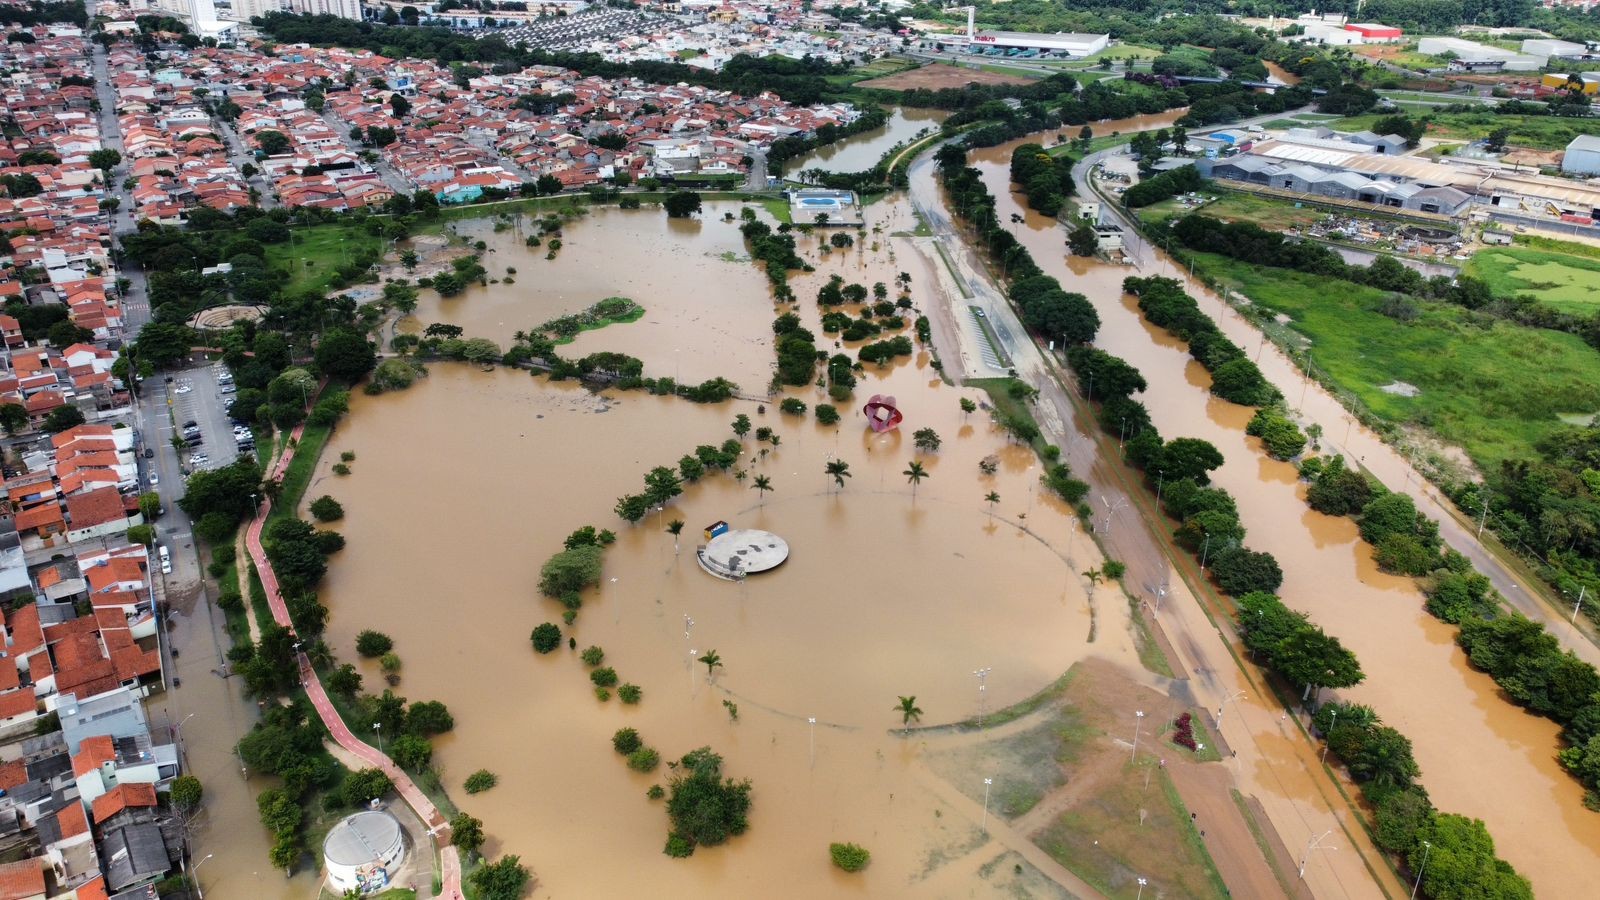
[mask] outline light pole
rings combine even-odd
[[[1225,705],[1230,702],[1246,697],[1246,692],[1242,690],[1238,690],[1229,694],[1219,706],[1216,718],[1216,726],[1220,732],[1220,727],[1223,716]]]
[[[1201,569],[1203,573],[1206,568],[1206,564],[1208,556],[1210,534],[1206,531],[1204,539],[1201,563]]]
[[[992,671],[992,667],[985,667],[972,671],[979,681],[978,692],[978,704],[979,710],[978,719],[980,731],[983,727],[986,710],[986,677]]]
[[[1136,759],[1137,745],[1140,729],[1145,713],[1141,710],[1136,712],[1136,728],[1132,746],[1132,751],[1130,755],[1130,764]]]
[[[1136,895],[1136,900],[1142,900],[1142,893],[1143,887],[1147,885],[1147,879],[1143,877],[1137,878],[1138,887],[1138,891]]]
[[[810,765],[814,768],[815,757],[814,752],[814,741],[815,727],[817,720],[815,717],[808,717],[809,733],[809,753]]]
[[[1575,621],[1579,612],[1586,593],[1586,584],[1580,586],[1580,594],[1575,604],[1573,613],[1571,619],[1571,624],[1575,625]]]
[[[1320,835],[1315,836],[1309,841],[1299,866],[1298,873],[1300,879],[1304,880],[1305,870],[1311,853],[1317,849],[1338,850],[1334,846],[1322,847],[1320,842],[1332,834],[1333,829],[1329,829]]]
[[[201,865],[212,858],[215,854],[208,854],[196,863],[190,873],[195,885],[197,900],[203,900],[204,895],[198,875],[198,871]]]
[[[381,732],[381,723],[375,722],[373,725],[373,729],[376,735],[379,747],[380,755],[383,755],[382,739]]]
[[[1164,487],[1164,470],[1158,470],[1158,486],[1157,507],[1160,508],[1162,494]]]
[[[1424,856],[1415,882],[1410,897],[1415,900],[1420,886],[1420,882],[1425,872],[1427,860],[1431,850],[1431,843],[1427,841],[1423,841],[1425,848]]]
[[[992,776],[984,778],[985,791],[984,806],[982,824],[982,830],[987,837],[987,818],[989,798],[993,780]]]
[[[1164,584],[1157,587],[1155,593],[1157,597],[1156,612],[1159,614],[1165,595],[1167,592],[1167,585]]]
[[[689,659],[690,663],[689,670],[689,683],[691,687],[691,694],[693,694],[694,686],[694,676],[693,665],[698,653],[697,649],[691,648],[689,651]]]

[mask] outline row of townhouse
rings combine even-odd
[[[53,435],[45,446],[22,453],[22,468],[12,470],[0,481],[9,522],[25,552],[61,547],[84,541],[115,539],[143,521],[137,502],[138,482],[132,429],[124,425],[85,425]]]
[[[118,355],[102,346],[80,343],[61,349],[45,346],[20,346],[24,339],[20,322],[13,316],[0,313],[0,333],[9,349],[0,354],[0,404],[21,405],[27,413],[30,426],[36,428],[57,408],[75,406],[87,421],[94,421],[118,417],[131,406],[131,397],[121,380],[111,373]],[[93,314],[89,308],[106,306],[91,290],[70,298],[80,306],[85,322]]]

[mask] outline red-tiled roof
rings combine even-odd
[[[84,739],[81,743],[79,752],[72,757],[74,775],[79,778],[97,769],[103,764],[115,759],[115,752],[112,740],[109,736],[95,736]]]
[[[63,839],[75,837],[89,832],[89,823],[81,803],[70,803],[58,812],[57,820]],[[153,786],[146,785],[150,790],[153,796],[154,791]]]
[[[7,719],[37,711],[37,700],[33,686],[29,686],[4,694],[0,694],[0,720]]]
[[[126,808],[156,807],[156,791],[152,784],[125,783],[95,799],[92,808],[94,820],[97,824],[103,823]],[[80,809],[82,804],[72,804]]]
[[[22,900],[36,896],[42,896],[45,891],[45,881],[41,859],[25,859],[14,863],[0,865],[0,900]]]

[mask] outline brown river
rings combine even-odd
[[[1582,806],[1582,789],[1556,762],[1558,728],[1552,721],[1526,714],[1502,698],[1490,677],[1470,670],[1453,640],[1454,628],[1429,616],[1411,580],[1381,574],[1352,522],[1311,512],[1291,464],[1272,461],[1243,430],[1252,412],[1209,396],[1209,374],[1189,356],[1185,346],[1144,321],[1120,282],[1135,269],[1066,257],[1060,224],[1030,212],[1006,182],[1011,148],[1025,140],[972,154],[998,204],[1002,221],[1015,211],[1027,217],[1020,236],[1044,270],[1095,302],[1103,322],[1096,344],[1138,366],[1153,387],[1141,397],[1164,436],[1195,436],[1213,442],[1228,460],[1213,478],[1235,496],[1253,548],[1274,553],[1285,571],[1284,599],[1345,642],[1358,656],[1368,677],[1362,685],[1339,693],[1341,698],[1371,705],[1386,722],[1411,737],[1429,794],[1440,809],[1485,820],[1499,852],[1531,880],[1540,896],[1580,896],[1600,877],[1600,817]],[[1301,379],[1285,358],[1270,349],[1260,360],[1264,373],[1333,438],[1343,438],[1343,413],[1334,399],[1312,385],[1302,400]],[[1259,341],[1259,333],[1192,280],[1187,287],[1237,344],[1249,347]],[[1403,484],[1384,463],[1398,457],[1358,428],[1346,452],[1359,456],[1396,490]],[[1164,259],[1146,252],[1139,274],[1188,278]]]
[[[945,385],[922,349],[882,370],[869,366],[837,427],[739,401],[705,407],[635,392],[598,394],[518,373],[440,364],[407,392],[355,399],[307,496],[331,493],[345,505],[348,546],[333,563],[321,595],[332,611],[329,644],[352,660],[354,634],[372,626],[392,635],[404,664],[401,695],[446,702],[458,724],[435,753],[455,800],[486,823],[488,854],[518,853],[538,874],[541,896],[950,896],[924,883],[951,861],[983,862],[1002,853],[928,786],[918,742],[894,736],[896,696],[913,693],[931,725],[979,712],[974,669],[988,666],[987,708],[996,709],[1031,695],[1089,653],[1134,667],[1126,601],[1104,587],[1094,603],[1076,573],[1099,564],[1099,554],[1061,504],[1039,492],[1037,460],[978,414],[963,416],[956,400],[981,394]],[[721,258],[743,250],[737,228],[711,203],[699,223],[668,223],[658,210],[605,211],[570,227],[557,261],[523,249],[512,232],[488,233],[494,266],[517,267],[517,284],[479,289],[418,311],[493,337],[616,292],[631,295],[651,311],[642,321],[586,333],[569,353],[604,347],[639,354],[651,374],[729,375],[759,393],[770,375],[772,306],[756,268]],[[726,755],[728,773],[756,784],[750,831],[728,848],[704,848],[684,862],[661,855],[667,817],[644,791],[667,776],[631,773],[608,745],[611,733],[626,724],[669,759],[705,744]],[[599,590],[589,592],[573,633],[581,646],[599,644],[621,677],[645,688],[639,707],[597,701],[575,652],[534,655],[527,636],[536,623],[559,620],[560,607],[536,592],[539,565],[584,523],[617,530]],[[731,436],[729,421],[740,411],[777,430],[782,445],[762,456],[753,437],[741,465],[774,484],[765,499],[727,473],[702,479],[668,508],[630,527],[611,511],[617,496],[639,490],[645,470]],[[929,281],[924,264],[901,243],[896,259],[886,233],[915,225],[903,201],[871,208],[884,233],[821,257],[816,236],[800,240],[817,272],[793,276],[802,314],[820,337],[814,293],[832,272],[870,285],[910,270],[920,300]],[[693,560],[701,528],[718,519],[782,534],[793,551],[785,566],[737,585],[711,578]],[[896,395],[908,419],[899,434],[871,435],[857,409],[875,391]],[[874,853],[865,877],[841,875],[825,862],[829,841],[859,841]],[[498,773],[499,787],[469,798],[459,781],[478,767]],[[932,426],[944,440],[938,453],[914,453],[909,430]],[[713,686],[689,652],[715,649],[725,663]],[[823,473],[829,459],[846,460],[852,474],[841,491]],[[350,477],[331,476],[329,465],[341,450],[358,454]],[[930,473],[914,494],[901,471],[916,457]],[[998,888],[974,874],[961,896],[996,896]],[[813,406],[827,395],[810,386],[788,392]],[[687,522],[678,549],[664,527],[672,517]],[[998,474],[982,476],[978,461],[996,454]],[[986,492],[1002,497],[990,515]],[[739,705],[732,723],[722,701]]]
[[[810,169],[820,169],[832,172],[858,172],[874,167],[890,147],[914,136],[925,129],[937,130],[950,113],[944,110],[903,107],[889,107],[889,119],[884,125],[821,148],[810,154],[790,161],[785,167],[790,175]]]

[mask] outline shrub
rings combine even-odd
[[[647,791],[647,797],[652,800],[660,800],[665,794],[664,790],[660,784],[654,784]]]
[[[584,545],[555,554],[541,567],[540,590],[546,596],[558,598],[567,593],[578,591],[598,583],[600,578],[603,547],[596,545]]]
[[[1174,742],[1181,746],[1193,751],[1198,749],[1193,733],[1191,713],[1185,712],[1178,719],[1175,724]]]
[[[807,406],[804,402],[796,398],[790,397],[781,401],[779,406],[781,413],[796,415],[802,415],[806,412]]]
[[[401,667],[401,660],[399,656],[393,652],[389,652],[382,655],[379,659],[380,669],[386,673],[393,673],[398,671]]]
[[[819,404],[815,409],[815,415],[816,419],[820,424],[827,425],[837,424],[840,420],[840,414],[835,406],[828,404]]]
[[[475,794],[483,792],[496,786],[498,781],[497,776],[486,769],[480,769],[468,776],[464,784],[467,794]]]
[[[638,703],[642,697],[642,689],[638,686],[630,683],[626,683],[617,688],[617,692],[618,696],[622,703],[632,705]]]
[[[831,843],[829,847],[830,856],[834,865],[845,872],[857,872],[866,867],[870,860],[870,852],[864,848],[854,843]]]
[[[333,473],[340,476],[348,476],[351,471],[350,467],[346,464],[342,463],[337,463],[332,466]]]
[[[385,634],[374,630],[363,630],[358,635],[356,641],[356,648],[359,655],[368,658],[380,657],[391,650],[393,646],[393,640]]]
[[[589,673],[592,683],[600,687],[608,688],[616,686],[618,682],[618,677],[614,669],[610,667],[601,667],[593,670]]]
[[[608,702],[611,697],[611,693],[609,689],[602,687],[595,687],[594,690],[595,695],[598,701],[603,702]]]
[[[612,742],[614,749],[620,754],[628,756],[643,745],[636,729],[630,727],[626,727],[617,730],[613,735]]]
[[[682,835],[676,832],[670,832],[663,852],[670,857],[677,858],[685,858],[692,855],[694,851],[694,844]]]
[[[561,641],[561,632],[559,626],[547,622],[536,627],[531,634],[532,647],[540,654],[548,654],[558,647]]]
[[[584,650],[581,655],[582,662],[590,666],[599,666],[604,659],[605,654],[603,650],[597,646],[591,645]]]
[[[642,746],[628,755],[627,764],[630,769],[639,772],[652,772],[659,766],[659,753],[652,748]]]
[[[1212,570],[1220,587],[1227,593],[1235,597],[1254,592],[1271,593],[1281,586],[1283,578],[1281,569],[1274,558],[1268,553],[1252,551],[1242,547],[1234,547],[1217,553],[1213,558]]]
[[[330,496],[324,495],[311,502],[308,509],[319,522],[327,522],[341,519],[344,515],[344,510],[341,504]]]

